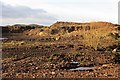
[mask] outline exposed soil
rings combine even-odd
[[[80,34],[87,31],[82,30],[78,30],[78,28],[71,27],[71,25],[74,26],[78,25],[85,26],[89,26],[87,29],[94,32],[89,25],[93,25],[93,30],[95,27],[97,31],[102,31],[115,32],[119,25],[115,25],[110,23],[102,23],[104,22],[87,24],[89,23],[84,24],[80,23],[80,24],[76,23],[76,24],[71,23],[67,23],[62,26],[68,25],[67,26],[71,28],[61,27],[66,29],[62,30],[61,29],[59,25],[64,23],[59,23],[59,22],[55,24],[49,27],[39,26],[32,26],[34,27],[28,26],[24,26],[24,27],[19,25],[6,27],[3,27],[3,37],[9,39],[2,40],[2,69],[3,69],[2,73],[2,77],[5,78],[118,78],[120,73],[120,60],[119,43],[117,39],[119,38],[119,34],[111,33],[110,37],[103,36],[105,37],[101,38],[100,39],[99,43],[97,46],[92,44],[93,45],[85,45],[90,43],[83,42],[86,40],[85,34]],[[70,70],[73,69],[77,68],[80,67],[89,67],[89,68],[94,67],[96,67],[92,69],[80,70]],[[98,43],[94,41],[96,41],[93,35],[93,43]],[[102,32],[101,36],[102,35],[107,33]],[[105,26],[104,28],[99,26]],[[91,35],[93,34],[89,32]]]

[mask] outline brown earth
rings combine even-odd
[[[118,78],[120,73],[119,71],[120,64],[119,66],[120,60],[120,36],[119,32],[120,28],[120,25],[110,23],[106,22],[98,22],[84,23],[62,22],[56,22],[56,23],[50,26],[29,25],[18,25],[8,26],[2,27],[2,34],[4,38],[9,38],[7,39],[2,40],[2,69],[3,69],[2,73],[2,77],[5,78]],[[82,70],[69,70],[74,68],[78,68],[79,67],[96,67],[92,69]]]

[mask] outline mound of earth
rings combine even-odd
[[[50,78],[54,77],[61,78],[84,78],[88,77],[105,78],[118,78],[119,76],[120,51],[120,25],[114,24],[107,22],[95,22],[85,23],[65,22],[57,22],[52,25],[48,26],[34,25],[36,24],[28,25],[20,25],[20,24],[9,26],[3,26],[2,29],[2,37],[7,39],[2,40],[2,67],[3,71],[2,74],[3,78]],[[84,67],[82,68],[88,67],[88,69],[79,70],[75,71],[73,70],[80,67]],[[95,67],[96,68],[91,68],[91,67]]]

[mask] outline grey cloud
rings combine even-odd
[[[4,5],[3,3],[2,8],[2,14],[3,12],[2,17],[5,18],[16,18],[27,17],[35,15],[35,16],[43,13],[47,13],[43,10],[41,9],[38,10],[29,8],[30,7],[20,6],[15,6],[17,7],[9,5]]]
[[[42,20],[46,20],[51,22],[57,20],[54,16],[53,18],[53,15],[49,14],[49,13],[42,9],[33,9],[29,7],[23,6],[14,6],[8,5],[1,2],[0,3],[1,3],[3,4],[0,4],[0,8],[2,8],[2,15],[0,15],[0,18],[1,16],[4,20],[5,22],[5,19],[12,19],[13,20],[18,19],[22,19],[31,18],[36,19],[42,21]]]

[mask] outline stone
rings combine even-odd
[[[51,72],[52,75],[56,74],[54,73],[56,72]]]

